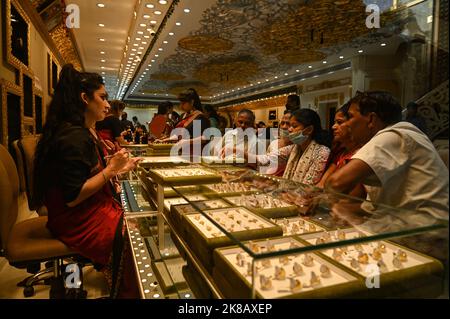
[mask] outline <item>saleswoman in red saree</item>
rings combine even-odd
[[[123,210],[110,181],[117,175],[126,172],[136,167],[136,159],[129,159],[126,150],[121,150],[114,153],[107,163],[103,159],[104,150],[94,130],[95,122],[104,119],[109,107],[102,77],[93,73],[81,73],[75,70],[72,65],[67,65],[63,68],[48,111],[43,133],[36,150],[34,172],[35,203],[44,204],[48,210],[48,228],[53,235],[79,254],[90,259],[98,269],[104,271],[111,286],[111,297],[138,297],[137,284],[123,225]]]

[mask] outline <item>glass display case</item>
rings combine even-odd
[[[435,297],[442,294],[445,273],[442,261],[447,253],[448,236],[448,222],[423,213],[397,209],[277,178],[261,175],[249,169],[227,165],[188,164],[174,165],[161,171],[159,160],[155,158],[155,169],[148,158],[144,171],[134,175],[136,180],[127,182],[135,188],[137,203],[126,219],[143,298],[322,298]],[[214,176],[215,180],[200,180],[199,177]],[[153,182],[156,192],[146,191]],[[149,207],[156,210],[143,214]],[[156,281],[148,280],[153,275]]]

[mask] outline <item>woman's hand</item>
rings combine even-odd
[[[120,149],[117,145],[112,142],[108,140],[101,140],[101,143],[103,147],[107,150],[108,154],[112,155],[119,151]]]
[[[143,158],[137,157],[133,157],[135,158],[130,158],[126,164],[118,173],[119,175],[122,174],[123,174],[135,169],[137,166],[138,162],[143,160]]]
[[[121,150],[117,152],[109,158],[106,169],[110,171],[115,175],[120,171],[127,165],[129,158],[129,154],[127,150],[125,149],[121,149]]]

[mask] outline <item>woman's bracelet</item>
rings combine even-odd
[[[106,184],[107,182],[108,184],[109,180],[106,175],[104,171],[105,170],[102,170],[102,174],[104,178]]]

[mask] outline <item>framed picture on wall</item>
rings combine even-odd
[[[268,120],[271,121],[277,120],[277,110],[275,109],[271,110],[269,110]]]
[[[5,7],[6,11],[5,15],[6,21],[5,25],[6,37],[6,60],[9,64],[18,69],[22,67],[26,69],[29,67],[30,55],[29,47],[30,41],[30,22],[27,16],[20,6],[18,0],[7,0]]]

